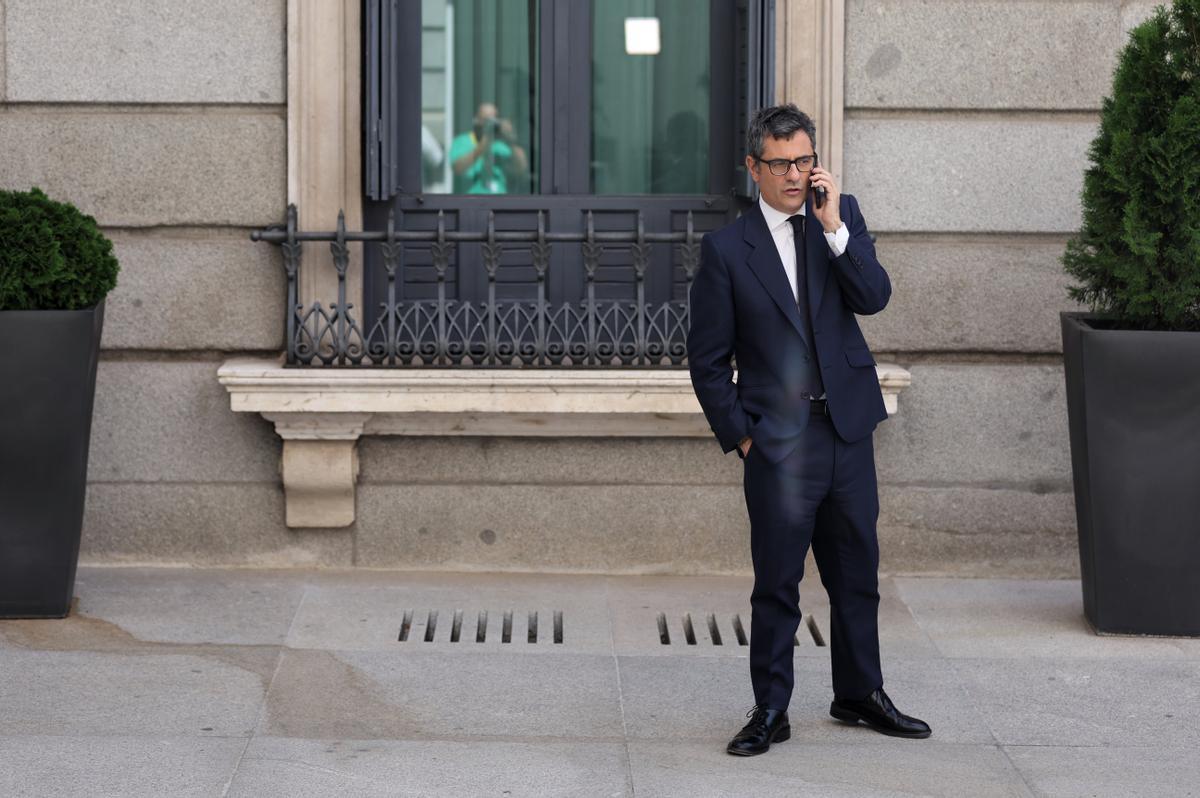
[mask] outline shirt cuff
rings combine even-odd
[[[847,228],[844,223],[833,233],[823,232],[829,247],[835,258],[841,256],[845,251],[848,245],[849,235]]]

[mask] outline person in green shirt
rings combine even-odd
[[[472,130],[458,135],[452,141],[449,154],[453,172],[456,193],[485,194],[508,194],[510,181],[514,183],[528,171],[528,160],[524,149],[517,144],[513,126],[510,120],[499,118],[497,107],[490,102],[479,105]]]

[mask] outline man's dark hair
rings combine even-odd
[[[814,148],[816,147],[816,128],[811,118],[791,103],[759,109],[753,117],[748,127],[746,144],[748,153],[755,158],[762,158],[766,136],[778,139],[790,139],[798,130],[807,133]]]

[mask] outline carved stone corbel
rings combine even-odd
[[[355,516],[355,487],[359,471],[357,444],[369,414],[328,413],[297,414],[289,413],[263,413],[264,417],[274,423],[276,431],[283,440],[280,470],[285,493],[287,527],[346,527],[353,523]]]

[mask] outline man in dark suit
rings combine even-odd
[[[830,636],[834,697],[831,716],[894,736],[929,737],[929,725],[898,712],[883,690],[878,638],[878,498],[872,438],[874,427],[887,416],[873,362],[855,316],[881,312],[892,292],[854,197],[840,193],[829,172],[820,167],[814,147],[816,129],[809,117],[791,104],[759,110],[748,129],[746,165],[759,187],[760,201],[730,225],[703,238],[700,269],[692,285],[688,359],[693,387],[715,436],[726,454],[735,450],[744,461],[744,491],[751,527],[751,552],[755,578],[751,601],[750,671],[756,704],[746,725],[727,746],[730,754],[754,755],[791,736],[787,710],[793,687],[793,639],[799,625],[798,588],[810,543],[830,604]],[[732,358],[736,359],[737,379],[734,384]]]

